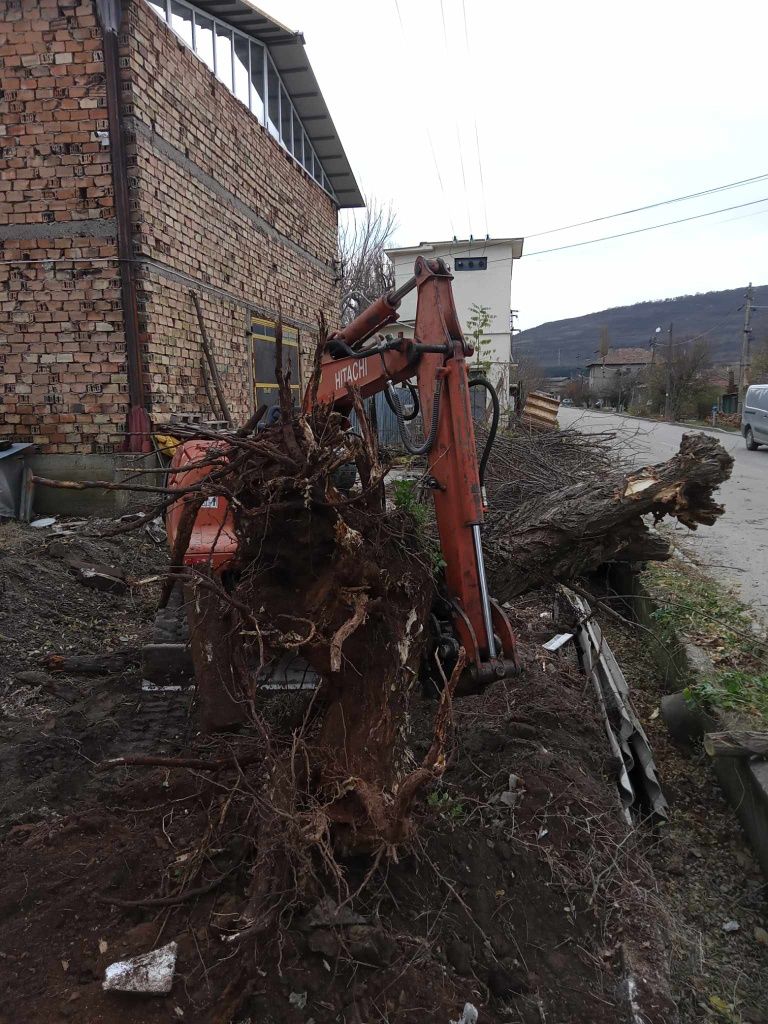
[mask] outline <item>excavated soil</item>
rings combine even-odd
[[[94,593],[74,579],[62,557],[78,544],[84,558],[120,565],[133,581],[160,568],[165,555],[142,532],[105,541],[47,540],[40,532],[13,525],[0,527],[3,578],[0,761],[3,775],[0,891],[0,1023],[75,1021],[130,1024],[180,1020],[210,1024],[440,1023],[458,1019],[466,1001],[478,1007],[480,1024],[605,1024],[632,1019],[661,1024],[677,1020],[666,992],[669,922],[645,853],[659,839],[650,825],[631,829],[622,820],[603,725],[569,648],[550,656],[540,645],[557,630],[547,594],[529,595],[512,609],[526,671],[519,677],[457,702],[450,768],[419,806],[414,840],[404,849],[342,863],[337,886],[297,888],[308,894],[261,939],[237,938],[252,870],[247,818],[223,829],[232,801],[258,788],[259,766],[214,772],[139,767],[99,770],[98,761],[128,753],[210,756],[210,742],[196,735],[187,694],[145,694],[137,668],[112,676],[28,678],[48,652],[105,650],[136,643],[149,632],[155,584],[133,584],[125,595]],[[179,946],[172,994],[149,998],[101,991],[106,965],[173,941]],[[436,703],[414,693],[408,730],[414,765],[421,761],[431,742]],[[232,749],[254,752],[258,738],[231,737]]]

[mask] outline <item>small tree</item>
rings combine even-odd
[[[487,374],[490,369],[491,363],[489,350],[493,340],[486,336],[496,316],[491,313],[489,307],[473,303],[470,307],[470,316],[467,322],[466,333],[472,338],[475,351],[475,363]]]
[[[384,250],[390,242],[396,228],[396,217],[390,205],[385,205],[374,199],[367,199],[365,210],[349,215],[339,228],[339,253],[341,264],[341,324],[347,324],[380,296],[394,288],[394,269]]]
[[[568,381],[563,390],[563,396],[571,400],[575,406],[582,407],[587,404],[589,393],[588,385],[583,376],[580,375]]]
[[[644,382],[644,368],[627,366],[618,368],[603,380],[598,390],[598,395],[608,404],[619,410],[626,409],[635,402],[640,385]]]
[[[683,338],[676,343],[670,371],[665,352],[649,369],[648,378],[649,398],[653,407],[659,412],[664,409],[667,392],[669,392],[673,419],[680,419],[685,413],[694,415],[701,401],[706,401],[711,389],[711,385],[705,372],[711,365],[710,351],[707,342],[702,340],[688,342]]]
[[[516,374],[518,382],[521,384],[521,396],[523,401],[530,392],[540,389],[544,383],[546,376],[544,371],[532,356],[521,356],[517,362]]]
[[[750,370],[749,383],[758,381],[765,377],[768,378],[768,336],[766,336],[757,345],[752,356]]]

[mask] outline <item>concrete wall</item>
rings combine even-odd
[[[615,388],[618,379],[620,378],[629,385],[637,382],[647,369],[647,364],[605,365],[600,364],[589,367],[589,390],[597,395]]]

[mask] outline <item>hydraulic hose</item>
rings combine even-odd
[[[500,406],[497,391],[484,376],[469,380],[469,388],[480,386],[490,393],[493,410],[493,415],[488,438],[484,447],[479,466],[479,476],[481,487],[485,489],[485,475],[487,464],[498,429],[500,414]]]
[[[413,420],[418,416],[420,409],[418,390],[416,386],[405,380],[404,384],[410,391],[413,403],[413,408],[410,414],[402,413],[404,421],[409,422]],[[384,392],[384,397],[391,410],[397,415],[397,408],[394,402],[399,400],[390,398],[389,387]]]
[[[435,384],[431,423],[428,436],[421,445],[416,445],[409,437],[401,404],[393,386],[389,383],[386,390],[389,402],[395,413],[402,443],[408,453],[414,455],[425,455],[430,451],[435,441],[439,420],[440,403],[442,386],[442,380],[438,378]]]

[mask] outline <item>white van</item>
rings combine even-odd
[[[755,451],[761,443],[768,445],[768,385],[753,385],[748,387],[745,398],[742,414],[742,431],[748,450]]]

